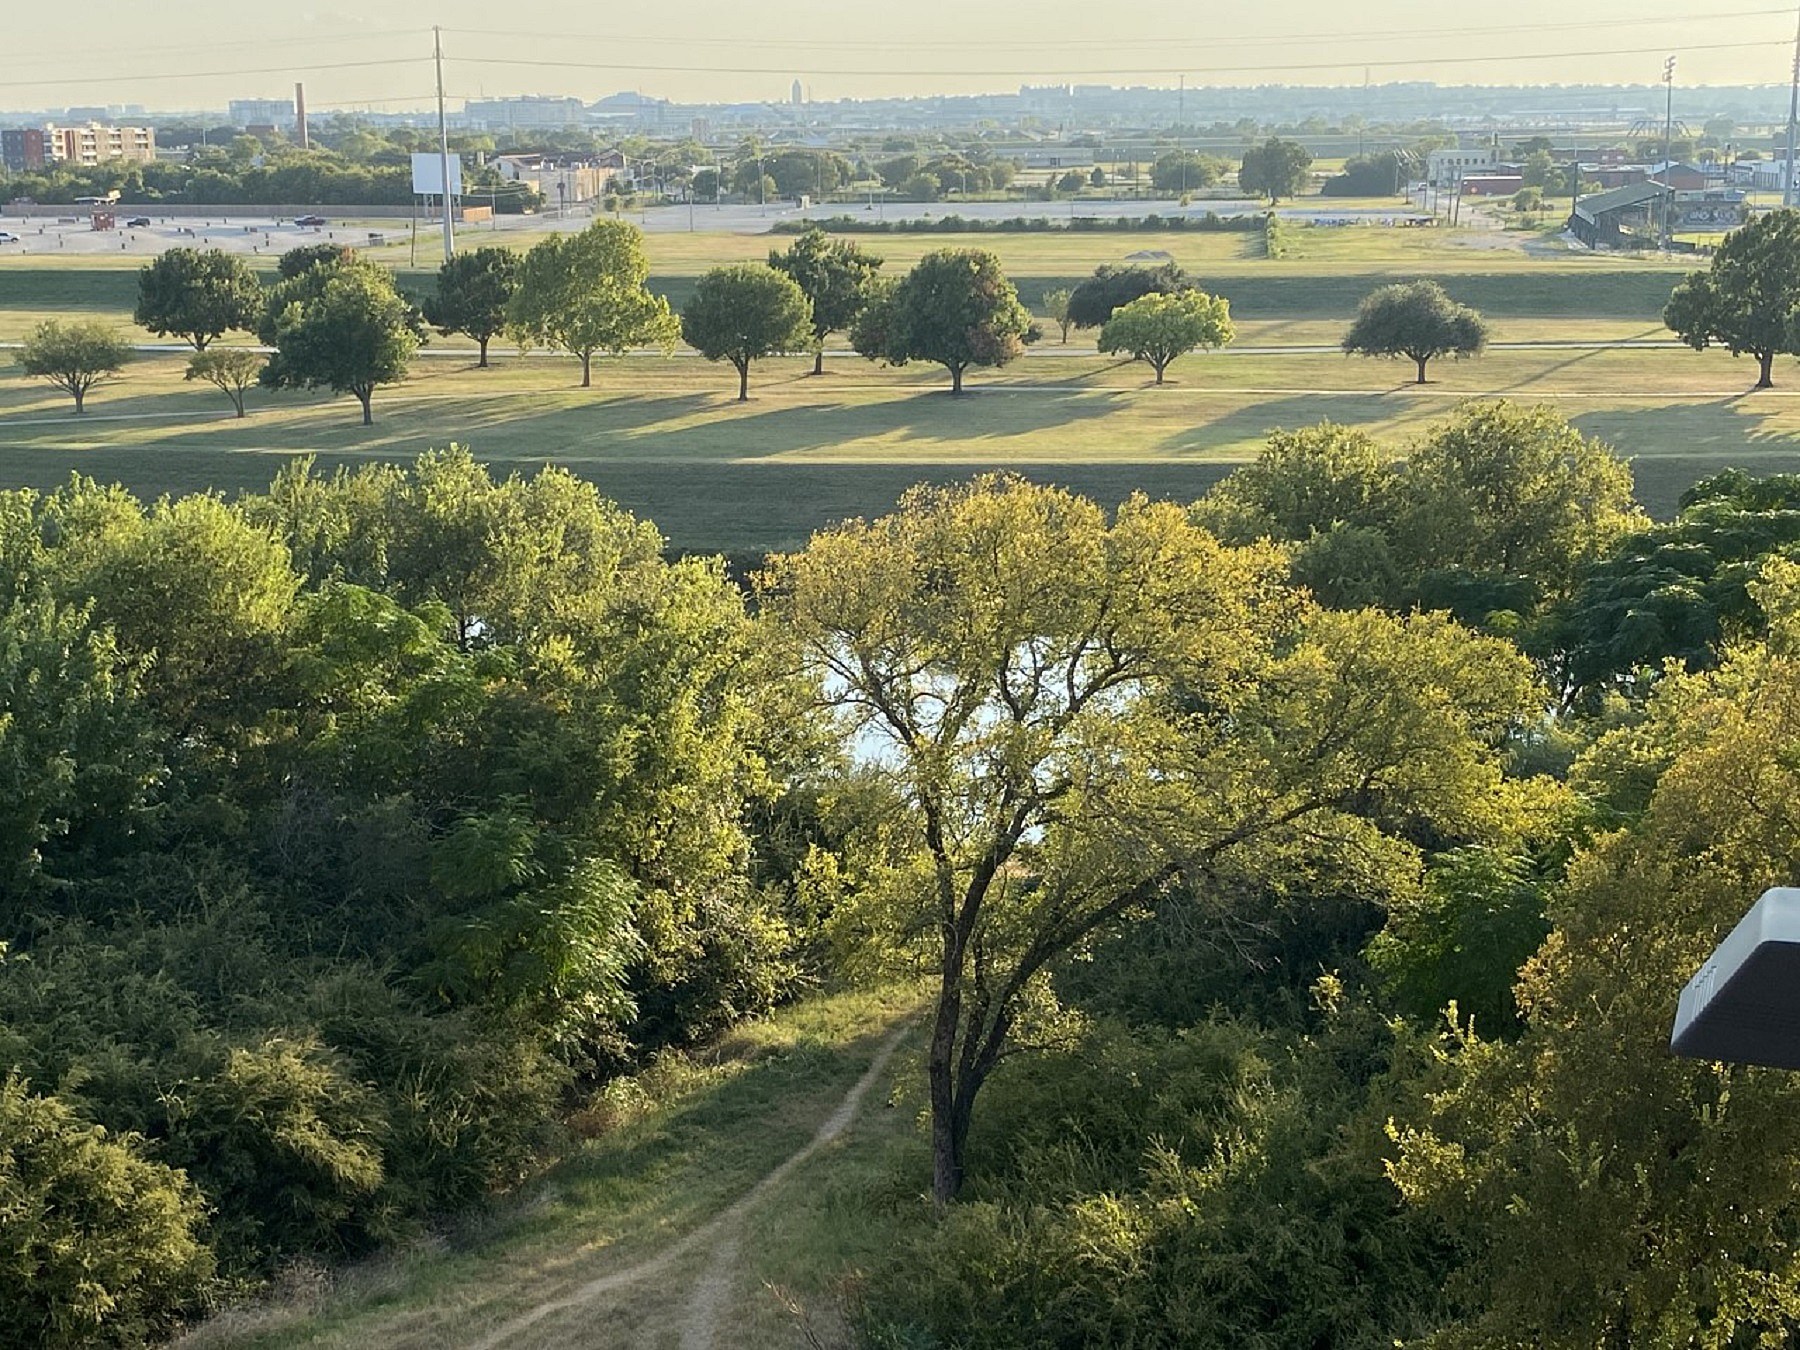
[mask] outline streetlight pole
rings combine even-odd
[[[1672,103],[1673,81],[1678,59],[1671,54],[1665,61],[1664,79],[1666,90],[1665,132],[1664,147],[1662,245],[1667,251],[1672,243],[1672,207],[1674,190],[1672,184]]]

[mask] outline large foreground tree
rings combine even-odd
[[[1759,362],[1758,388],[1772,387],[1774,358],[1782,352],[1800,350],[1800,333],[1795,326],[1800,319],[1800,211],[1782,210],[1767,213],[1728,235],[1714,256],[1708,270],[1693,272],[1674,289],[1664,314],[1665,324],[1696,351],[1719,345],[1735,356],[1751,355]]]
[[[962,1187],[975,1100],[1003,1057],[1031,1040],[1055,1008],[1046,968],[1098,932],[1161,900],[1176,883],[1205,896],[1226,876],[1284,867],[1311,848],[1371,860],[1407,847],[1391,835],[1423,810],[1448,820],[1500,780],[1494,744],[1535,699],[1527,665],[1507,644],[1470,637],[1443,619],[1317,612],[1280,584],[1285,563],[1275,548],[1227,549],[1173,506],[1129,501],[1112,524],[1095,504],[1061,491],[992,477],[959,489],[914,489],[890,518],[846,524],[816,536],[805,553],[776,559],[763,580],[765,604],[811,661],[823,696],[848,714],[849,735],[901,808],[874,833],[834,922],[934,969],[937,989],[927,1060],[936,1198],[948,1202]]]

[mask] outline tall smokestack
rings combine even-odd
[[[301,149],[309,149],[310,145],[307,114],[303,83],[297,82],[295,86],[296,138]]]

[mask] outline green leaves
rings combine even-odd
[[[164,251],[140,270],[135,322],[155,334],[180,336],[200,352],[229,330],[253,331],[263,302],[262,287],[245,260],[215,249],[174,248]]]
[[[1363,300],[1357,318],[1341,342],[1346,353],[1378,357],[1406,356],[1416,362],[1418,383],[1424,384],[1427,362],[1448,355],[1460,359],[1481,354],[1488,340],[1488,325],[1474,309],[1453,302],[1438,282],[1426,280],[1381,287]]]
[[[775,560],[764,582],[766,606],[796,638],[869,765],[911,819],[881,819],[865,843],[877,856],[837,898],[856,909],[833,922],[888,950],[910,949],[939,976],[938,1024],[930,1059],[939,1200],[955,1196],[972,1103],[1026,1011],[1047,1007],[1046,968],[1095,934],[1154,903],[1178,876],[1201,888],[1225,878],[1282,875],[1308,860],[1328,858],[1341,870],[1405,874],[1413,839],[1431,831],[1485,833],[1501,812],[1501,746],[1541,701],[1528,664],[1507,642],[1473,637],[1442,617],[1320,612],[1283,586],[1284,558],[1270,546],[1227,549],[1175,507],[1131,500],[1111,523],[1092,502],[1014,480],[987,478],[961,490],[915,489],[891,517],[821,532],[803,554]]]
[[[1245,193],[1266,195],[1272,205],[1281,198],[1298,195],[1306,183],[1313,156],[1300,142],[1272,137],[1259,146],[1253,146],[1244,153],[1239,172],[1239,186]]]
[[[492,246],[462,252],[445,261],[439,269],[435,293],[425,307],[425,318],[444,335],[463,332],[477,341],[480,351],[479,365],[486,367],[488,342],[504,330],[523,264],[519,255],[511,249]]]
[[[681,333],[665,299],[647,290],[648,264],[639,230],[619,220],[599,220],[575,236],[554,235],[534,246],[525,256],[509,311],[509,325],[523,336],[578,356],[583,362],[583,387],[589,386],[591,357],[598,352],[620,353],[632,347],[647,346],[671,350]]]
[[[45,598],[16,601],[0,612],[0,896],[0,933],[16,932],[27,919],[27,904],[44,889],[67,883],[66,851],[95,832],[126,831],[148,803],[157,768],[148,726],[135,696],[138,664],[122,657],[109,633],[92,628],[89,612]]]
[[[1674,289],[1664,315],[1664,323],[1696,351],[1719,344],[1735,355],[1754,355],[1761,365],[1757,388],[1772,385],[1773,360],[1777,353],[1800,351],[1800,334],[1795,327],[1800,311],[1800,212],[1786,209],[1767,212],[1726,236],[1706,271],[1692,273]]]
[[[47,319],[28,334],[18,353],[18,363],[24,374],[42,378],[72,396],[77,414],[85,412],[85,397],[94,387],[110,379],[131,359],[131,348],[100,319],[60,321]]]
[[[212,1280],[213,1256],[201,1239],[206,1204],[186,1175],[147,1157],[143,1139],[129,1134],[114,1135],[83,1120],[56,1098],[33,1095],[19,1078],[9,1074],[0,1087],[0,1339],[9,1344],[54,1347],[143,1345],[174,1331],[181,1311],[198,1305]]]
[[[829,333],[849,328],[866,303],[869,288],[881,268],[883,260],[864,251],[855,241],[830,238],[822,229],[808,229],[785,251],[770,250],[768,266],[791,276],[811,303],[811,327],[814,338],[821,342]]]
[[[1116,310],[1101,329],[1098,346],[1102,353],[1124,352],[1153,366],[1158,384],[1162,384],[1167,366],[1179,356],[1201,347],[1211,349],[1227,345],[1234,337],[1227,300],[1196,290],[1185,290],[1173,295],[1153,294],[1140,297]]]
[[[799,350],[809,344],[813,322],[811,303],[796,281],[774,267],[746,264],[709,271],[701,277],[680,321],[684,340],[709,361],[729,360],[740,374],[739,401],[746,400],[750,362],[774,354]]]
[[[325,388],[354,394],[362,405],[364,425],[371,424],[370,399],[375,388],[403,380],[420,341],[416,311],[395,289],[390,273],[368,264],[347,261],[321,264],[275,288],[269,295],[265,337],[276,349],[261,377],[269,387]]]
[[[985,251],[945,249],[926,255],[904,279],[875,288],[852,331],[852,343],[863,356],[897,366],[916,359],[942,364],[951,373],[953,392],[961,392],[964,371],[971,366],[999,367],[1018,357],[1034,331],[1032,321],[994,255]]]
[[[1594,796],[1642,802],[1623,828],[1577,856],[1547,905],[1554,930],[1516,986],[1526,1031],[1509,1045],[1462,1034],[1446,1037],[1413,1117],[1392,1127],[1401,1150],[1393,1175],[1406,1199],[1453,1230],[1466,1253],[1453,1291],[1466,1310],[1435,1343],[1451,1346],[1509,1344],[1741,1344],[1785,1338],[1800,1305],[1800,1281],[1788,1253],[1800,1210],[1800,1092],[1792,1076],[1674,1059],[1667,1052],[1668,1025],[1681,987],[1764,888],[1790,882],[1800,861],[1800,780],[1791,747],[1800,735],[1800,678],[1790,650],[1781,641],[1739,648],[1717,673],[1667,678],[1650,700],[1646,723],[1604,736],[1578,768],[1577,781]],[[1777,633],[1793,626],[1793,565],[1775,564],[1762,598]]]

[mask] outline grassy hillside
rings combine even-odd
[[[794,1345],[796,1324],[767,1285],[777,1285],[821,1319],[830,1319],[840,1276],[881,1250],[892,1226],[912,1207],[929,1174],[913,1111],[893,1104],[897,1086],[911,1083],[914,1065],[904,1049],[873,1081],[844,1133],[755,1197],[732,1224],[707,1226],[809,1142],[896,1034],[907,1036],[918,1006],[910,990],[823,997],[739,1029],[705,1051],[667,1058],[639,1078],[617,1082],[570,1124],[582,1136],[550,1171],[482,1221],[330,1279],[305,1280],[268,1302],[227,1311],[181,1342],[191,1350],[309,1347],[471,1347],[548,1304],[556,1307],[504,1337],[508,1346],[630,1347],[647,1350],[688,1344],[700,1285],[709,1280],[707,1316],[735,1350]]]
[[[1564,315],[1586,319],[1618,319],[1658,324],[1673,281],[1664,270],[1523,273],[1515,269],[1445,275],[1442,280],[1453,297],[1498,319]],[[1309,318],[1347,320],[1368,290],[1406,269],[1359,269],[1320,274],[1208,274],[1202,262],[1196,278],[1231,299],[1235,315],[1247,320]],[[136,269],[19,265],[0,268],[0,333],[19,325],[7,315],[64,309],[128,315],[136,303]],[[1075,285],[1100,262],[1113,260],[1110,250],[1070,270],[1018,272],[1012,276],[1026,304],[1038,306],[1045,291]],[[651,286],[679,309],[691,293],[695,272],[658,271],[652,274]],[[399,269],[402,287],[415,294],[429,294],[436,276],[431,271]],[[889,240],[868,242],[873,250],[882,253]]]

